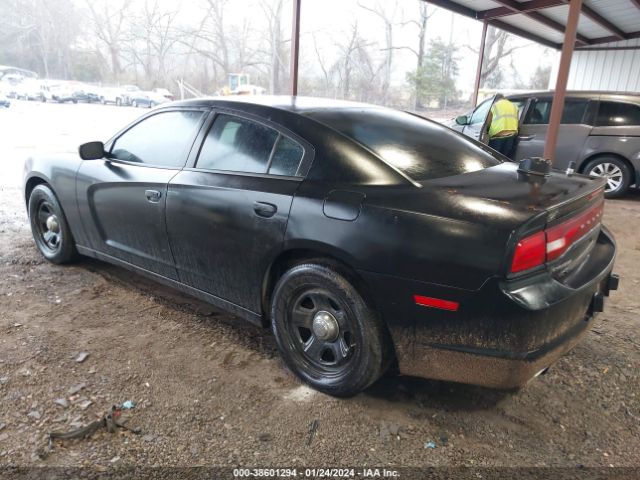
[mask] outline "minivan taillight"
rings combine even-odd
[[[603,212],[604,202],[602,201],[584,211],[578,215],[562,223],[530,235],[520,240],[515,249],[511,267],[511,273],[516,273],[531,269],[558,258],[568,250],[570,246],[582,238],[601,222]]]

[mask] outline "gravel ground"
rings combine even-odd
[[[5,175],[0,185],[0,465],[96,466],[100,471],[128,465],[157,466],[220,465],[261,466],[560,466],[640,466],[640,336],[638,327],[640,268],[640,195],[635,193],[622,200],[607,202],[605,222],[617,237],[619,252],[616,270],[622,277],[620,290],[614,292],[586,338],[547,373],[513,394],[457,384],[388,376],[360,396],[341,401],[305,388],[282,366],[270,333],[117,267],[87,259],[66,267],[49,264],[38,254],[29,231],[21,192],[16,183],[21,146],[8,135],[0,165]],[[115,403],[133,400],[137,406],[128,413],[130,426],[141,428],[142,434],[98,432],[88,440],[55,441],[51,452],[44,448],[47,431],[69,429],[96,419]],[[40,105],[37,110],[50,138],[55,138],[55,129],[73,130],[105,114],[114,122],[141,113],[113,107]],[[0,125],[21,130],[35,107],[24,107],[13,115],[23,114],[23,123],[0,118]],[[317,420],[316,436],[309,438],[309,425]],[[83,362],[75,361],[80,351],[90,354]]]

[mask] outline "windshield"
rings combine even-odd
[[[386,162],[415,181],[428,180],[471,172],[494,166],[503,162],[490,153],[487,148],[439,124],[408,113],[382,108],[352,108],[354,109],[326,110],[307,112],[308,116],[332,128],[358,142],[372,151]]]

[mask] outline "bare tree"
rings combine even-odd
[[[92,22],[93,32],[98,40],[103,44],[107,51],[111,67],[111,76],[115,81],[119,81],[122,72],[121,59],[121,54],[122,42],[125,36],[125,28],[126,20],[130,10],[131,0],[121,0],[117,1],[107,0],[100,1],[92,0],[85,0],[89,10]]]
[[[285,59],[287,56],[284,47],[284,36],[282,30],[282,20],[283,0],[262,0],[261,7],[266,17],[267,23],[267,33],[269,45],[269,93],[278,93],[283,90],[282,79],[285,75]]]
[[[405,24],[414,24],[418,29],[418,42],[417,49],[407,47],[416,57],[416,72],[420,72],[424,65],[426,48],[426,41],[427,25],[429,18],[433,15],[433,11],[429,14],[428,6],[428,2],[424,0],[417,0],[418,4],[418,20],[410,20]],[[413,95],[413,108],[415,110],[422,106],[422,101],[420,93],[420,90],[416,84]]]
[[[490,25],[487,30],[487,36],[485,42],[485,50],[482,65],[482,69],[480,79],[481,86],[486,84],[489,79],[495,78],[499,84],[500,77],[500,63],[512,55],[514,51],[522,46],[508,46],[509,35],[506,31],[498,29]],[[468,49],[479,55],[479,49],[466,45]]]
[[[328,69],[325,64],[326,62],[319,50],[316,35],[312,34],[314,49],[316,56],[317,63],[321,70],[323,75],[323,94],[327,95],[330,90],[331,86],[331,76]]]
[[[73,68],[74,54],[73,44],[80,33],[78,13],[76,6],[71,0],[59,0],[55,2],[49,2],[45,0],[6,0],[0,3],[0,57],[3,58],[3,63],[14,62],[17,66],[38,71],[45,76],[69,77]]]
[[[360,2],[358,2],[359,7],[370,12],[379,18],[382,22],[384,26],[385,36],[385,46],[382,50],[385,52],[384,69],[384,73],[382,87],[382,96],[381,100],[383,104],[387,103],[392,71],[394,45],[393,42],[393,31],[399,9],[398,0],[382,2],[376,0],[375,5],[371,7]]]
[[[169,58],[180,39],[174,23],[179,10],[167,11],[161,9],[157,0],[150,1],[146,0],[143,5],[142,10],[133,16],[132,21],[129,25],[129,34],[127,38],[128,52],[132,56],[134,65],[140,64],[146,77],[152,80],[152,84],[160,83],[166,85],[169,79]]]

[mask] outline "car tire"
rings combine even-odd
[[[279,350],[286,365],[302,380],[314,388],[327,394],[339,397],[348,397],[359,393],[377,380],[385,372],[390,356],[390,343],[378,315],[348,278],[348,274],[341,273],[338,265],[326,265],[314,262],[297,265],[289,270],[279,279],[273,293],[271,309],[272,328]]]
[[[131,106],[135,108],[137,108],[138,105],[136,101],[135,100],[131,102]]]
[[[155,102],[151,101],[149,104],[149,108],[154,108],[156,106]]]
[[[607,181],[605,188],[605,198],[618,198],[625,194],[631,182],[632,173],[627,163],[617,157],[609,156],[601,156],[590,161],[585,167],[583,171],[585,175],[595,177],[606,177]]]
[[[78,254],[75,247],[75,243],[62,208],[50,187],[44,184],[40,184],[33,189],[29,197],[28,210],[31,229],[36,245],[44,257],[51,262],[57,264],[67,263],[77,258]]]
[[[122,105],[122,101],[119,97],[117,98],[116,98],[115,102],[116,106],[120,106]]]

